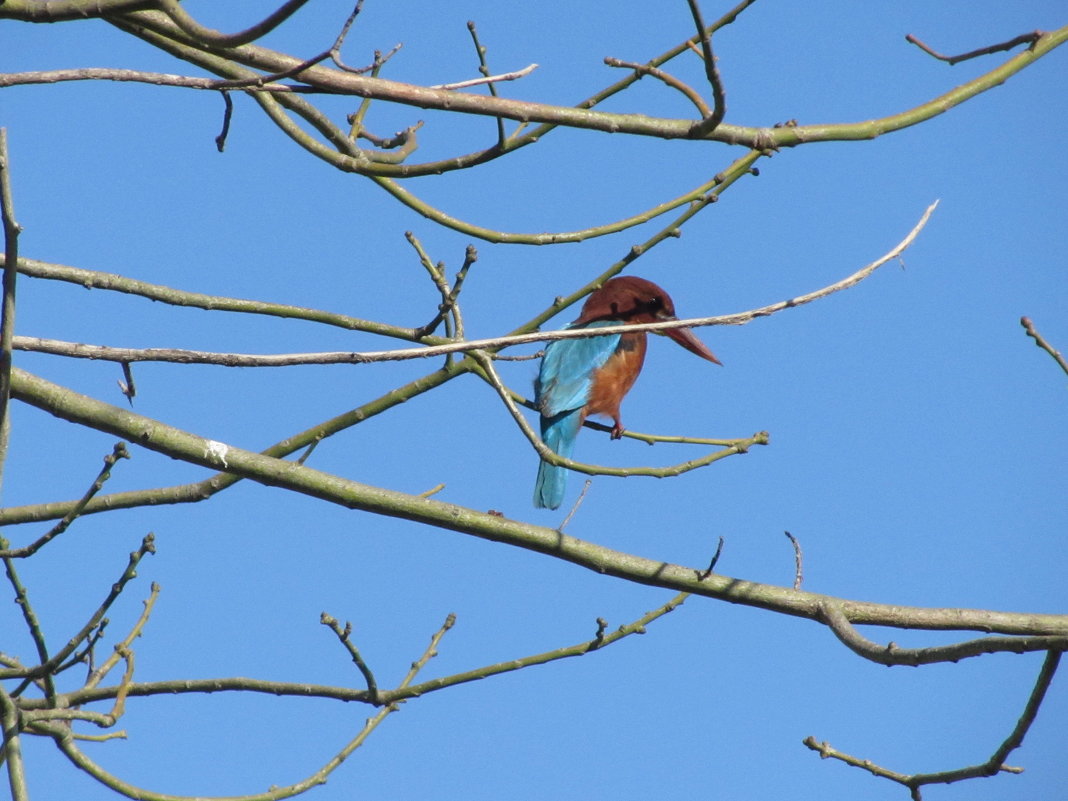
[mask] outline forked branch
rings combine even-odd
[[[859,758],[835,749],[828,742],[821,742],[811,736],[804,739],[804,745],[820,754],[821,758],[833,758],[909,788],[913,801],[922,801],[921,787],[931,784],[947,784],[969,779],[993,776],[1000,772],[1021,773],[1024,769],[1003,764],[1010,753],[1021,745],[1027,732],[1034,721],[1059,664],[1061,651],[1049,651],[1046,657],[1022,714],[1013,730],[987,761],[968,767],[932,773],[905,774],[882,767],[867,759]]]

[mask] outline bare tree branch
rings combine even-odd
[[[922,801],[921,787],[930,784],[947,784],[969,779],[993,776],[999,772],[1021,773],[1023,768],[1006,766],[1004,761],[1012,751],[1019,747],[1035,718],[1059,664],[1060,651],[1049,651],[1047,655],[1022,715],[1011,733],[987,761],[970,767],[933,773],[904,774],[884,768],[867,759],[858,758],[834,749],[826,742],[820,742],[813,736],[805,738],[804,745],[820,754],[821,758],[833,758],[909,788],[914,801]]]
[[[488,84],[492,84],[498,82],[516,80],[526,76],[538,68],[539,64],[533,63],[519,70],[496,75],[443,84],[432,85],[428,88],[439,90],[453,90]]]
[[[243,31],[233,34],[225,34],[202,25],[186,12],[177,0],[157,0],[153,5],[157,6],[187,35],[205,44],[220,47],[234,47],[248,43],[265,35],[289,18],[293,13],[306,4],[308,0],[288,0],[277,10],[260,22]]]
[[[15,317],[16,308],[15,304],[18,255],[18,241],[21,228],[15,219],[6,128],[0,126],[0,215],[4,236],[4,267],[2,275],[2,295],[0,299],[0,477],[6,462],[8,448],[10,424],[8,413]]]
[[[902,649],[892,642],[883,646],[865,638],[852,625],[838,606],[829,602],[824,605],[822,612],[823,620],[843,644],[861,657],[883,665],[902,665],[915,666],[945,662],[957,662],[966,658],[1001,652],[1022,653],[1037,651],[1058,651],[1068,650],[1068,636],[1043,636],[1014,638],[994,637],[983,638],[949,645],[914,649]]]
[[[851,624],[942,630],[977,630],[1007,634],[1068,636],[1068,615],[1013,613],[960,609],[930,609],[847,600],[715,575],[699,582],[694,569],[618,552],[549,529],[431,499],[371,486],[206,439],[74,392],[14,367],[13,374],[13,397],[67,420],[119,436],[148,449],[195,464],[224,471],[346,507],[396,517],[531,550],[605,574],[636,582],[768,609],[821,622],[825,602],[837,603]]]
[[[868,277],[879,267],[900,256],[912,243],[926,224],[937,205],[937,201],[927,208],[919,221],[901,242],[881,257],[839,281],[809,293],[752,310],[730,314],[662,322],[599,327],[595,330],[577,329],[550,331],[447,343],[425,347],[380,351],[258,355],[250,354],[228,354],[165,348],[132,349],[74,343],[28,337],[15,337],[15,348],[72,357],[124,362],[149,361],[208,364],[232,367],[278,367],[302,364],[357,364],[425,358],[452,353],[497,349],[536,342],[583,338],[638,331],[659,332],[679,328],[692,328],[719,325],[740,325],[818,300],[853,286]]]
[[[1056,362],[1067,375],[1068,373],[1068,364],[1063,355],[1050,344],[1037,330],[1029,317],[1023,316],[1020,321],[1028,336],[1032,338],[1035,342],[1036,346],[1047,352]]]
[[[1028,44],[1032,46],[1043,36],[1043,31],[1034,31],[1016,37],[1008,41],[978,49],[956,56],[945,56],[935,51],[912,34],[906,35],[905,40],[915,45],[933,57],[952,65],[981,56],[1009,50],[1021,44]]]

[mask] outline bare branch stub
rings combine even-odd
[[[556,530],[562,533],[582,504],[588,492],[592,485],[592,479],[586,479],[577,499],[564,519]]]
[[[487,84],[491,86],[497,82],[517,80],[528,75],[538,68],[539,64],[533,63],[524,68],[501,74],[430,86],[431,89],[444,90],[454,90]]]
[[[694,571],[699,581],[703,581],[712,575],[722,553],[725,542],[725,537],[719,536],[717,547],[711,560],[707,568],[703,571]]]
[[[1068,374],[1068,364],[1063,355],[1048,342],[1037,330],[1029,317],[1023,316],[1020,321],[1028,336],[1032,338],[1035,342],[1036,346],[1047,352],[1057,363],[1066,374]]]
[[[228,90],[222,89],[220,93],[224,101],[224,113],[221,131],[215,139],[217,149],[220,153],[224,152],[232,118],[233,110],[233,101]]]
[[[365,679],[370,702],[376,706],[382,706],[380,693],[377,683],[372,671],[366,663],[355,644],[351,641],[352,623],[347,621],[343,629],[338,620],[325,612],[320,615],[320,622],[331,630],[348,652],[350,657]]]
[[[795,577],[793,587],[798,590],[801,589],[803,578],[803,553],[799,542],[796,537],[786,530],[784,534],[790,541],[793,547],[795,556]]]

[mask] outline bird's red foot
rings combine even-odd
[[[612,429],[610,437],[613,440],[620,439],[625,431],[625,429],[620,422],[616,420]]]

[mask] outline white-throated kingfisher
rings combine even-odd
[[[620,416],[620,404],[641,371],[647,347],[646,332],[638,332],[552,341],[547,346],[535,387],[535,402],[539,410],[543,443],[565,459],[571,457],[578,432],[587,416],[597,414],[608,416],[613,420],[612,439],[618,439],[624,431]],[[577,319],[566,328],[573,329],[677,320],[673,302],[664,290],[650,281],[632,276],[612,278],[587,298]],[[535,507],[555,509],[563,502],[568,469],[542,461],[539,466],[534,495]],[[677,328],[663,332],[692,353],[717,364],[721,362],[689,329]]]

